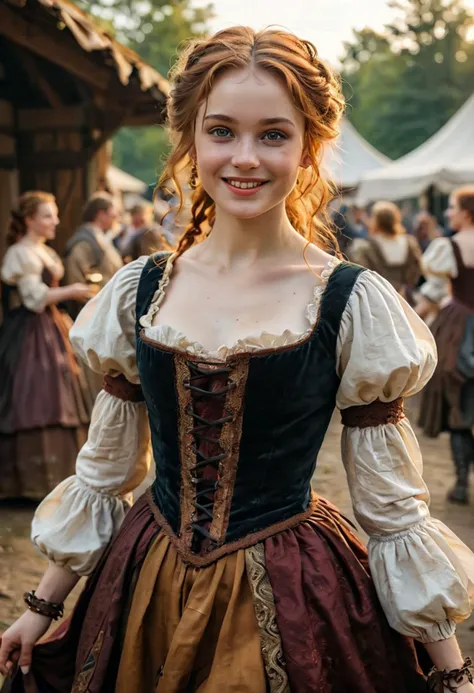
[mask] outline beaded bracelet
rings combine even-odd
[[[432,669],[428,676],[427,683],[429,693],[444,693],[445,688],[454,693],[464,684],[467,682],[473,683],[473,673],[474,668],[470,657],[467,657],[464,661],[462,668],[454,669],[449,671],[445,669],[440,671],[435,668]]]
[[[24,600],[29,610],[52,619],[56,621],[64,616],[64,603],[56,603],[37,598],[34,591],[31,591],[24,593]]]

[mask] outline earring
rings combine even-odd
[[[197,162],[193,158],[192,163],[190,178],[189,184],[191,189],[194,190],[197,188],[198,175]]]

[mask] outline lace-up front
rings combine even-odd
[[[205,552],[218,546],[219,540],[211,535],[209,530],[214,520],[216,494],[219,488],[228,455],[221,442],[222,430],[225,424],[233,423],[234,415],[226,405],[228,394],[236,388],[236,384],[231,378],[232,368],[187,361],[190,376],[184,380],[184,386],[191,394],[191,401],[187,408],[187,413],[194,424],[188,433],[193,436],[193,450],[196,462],[189,469],[191,481],[195,488],[193,520],[190,526],[193,532],[191,548],[195,552]]]

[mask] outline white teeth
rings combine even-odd
[[[232,180],[229,180],[228,183],[234,187],[244,189],[260,187],[261,183],[255,182],[244,182]]]

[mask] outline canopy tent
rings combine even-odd
[[[148,188],[148,185],[144,182],[128,173],[116,167],[111,165],[107,172],[107,179],[112,189],[116,189],[122,193],[133,193],[137,195],[144,195]]]
[[[474,182],[474,95],[472,95],[459,111],[434,135],[421,146],[382,169],[369,172],[364,176],[358,191],[358,196],[364,203],[380,199],[400,200],[419,196],[431,186],[435,186],[441,193],[448,193],[457,185]]]
[[[364,174],[382,168],[390,163],[390,159],[371,146],[357,131],[347,118],[342,121],[341,133],[335,145],[328,147],[324,154],[322,165],[323,175],[334,182],[341,190],[349,190],[357,188]]]

